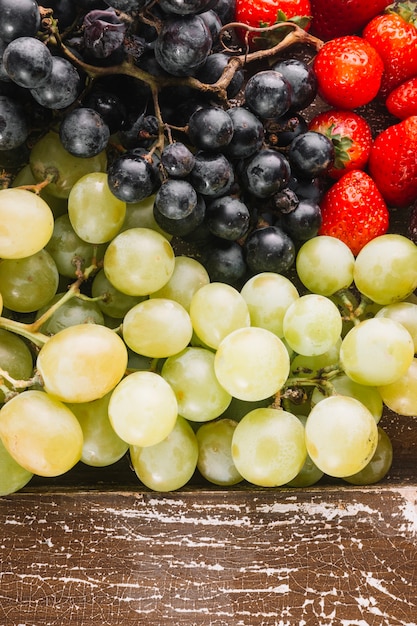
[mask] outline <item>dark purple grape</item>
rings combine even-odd
[[[262,122],[250,111],[244,107],[236,106],[226,111],[232,120],[233,126],[233,136],[225,151],[228,157],[240,159],[249,157],[259,150],[262,146],[264,139],[264,128]]]
[[[159,123],[156,117],[152,115],[147,115],[142,112],[130,127],[122,129],[119,133],[119,140],[123,147],[129,150],[138,147],[150,147],[158,137],[159,129]]]
[[[235,16],[236,4],[236,0],[216,0],[214,5],[212,8],[219,16],[223,24],[226,24],[230,22],[234,21]]]
[[[101,59],[105,59],[111,56],[115,52],[119,50],[123,44],[124,38],[126,31],[126,26],[119,18],[113,9],[103,11],[99,10],[93,10],[85,15],[83,23],[83,37],[85,48],[94,58]]]
[[[194,167],[195,162],[195,158],[193,154],[185,144],[179,141],[176,141],[164,147],[161,153],[161,162],[168,176],[175,178],[182,178],[188,175]]]
[[[242,247],[237,243],[219,239],[211,243],[210,248],[204,258],[204,265],[209,275],[211,282],[221,282],[237,286],[241,280],[245,275],[247,271],[247,267]]]
[[[123,102],[116,94],[99,90],[90,93],[84,102],[85,106],[93,109],[99,113],[109,128],[110,134],[113,134],[122,128],[125,122],[127,114],[126,108]]]
[[[168,19],[164,22],[155,44],[155,57],[159,64],[170,74],[177,76],[182,76],[193,75],[198,69],[200,65],[204,63],[212,47],[212,38],[210,32],[202,18],[197,15],[191,15],[182,17],[173,17]]]
[[[288,111],[291,103],[291,87],[286,79],[279,73],[273,70],[263,70],[253,75],[247,82],[244,93],[246,104],[256,115],[263,119],[280,117]]]
[[[190,183],[184,180],[176,179],[169,179],[161,185],[155,197],[153,214],[156,222],[164,231],[175,236],[184,236],[189,234],[193,231],[203,222],[205,214],[205,203],[202,197],[198,195]]]
[[[289,181],[288,185],[290,189],[294,191],[299,199],[307,199],[319,203],[324,194],[324,190],[321,179],[317,177],[311,179],[297,178],[292,175]]]
[[[154,193],[159,185],[158,173],[156,167],[143,154],[138,151],[133,150],[123,154],[110,164],[108,168],[108,180],[109,188],[116,197],[128,203],[135,203],[148,197]]]
[[[3,60],[3,55],[8,43],[0,40],[0,82],[1,80],[0,86],[3,90],[4,87],[5,86],[1,83],[9,83],[12,81],[11,80],[4,67]]]
[[[14,149],[24,143],[27,138],[29,131],[26,117],[20,104],[5,96],[0,95],[0,149],[1,151]]]
[[[150,0],[104,0],[105,4],[121,12],[130,13],[142,10],[147,4],[150,4]]]
[[[58,21],[59,27],[61,31],[65,29],[75,22],[77,15],[77,8],[73,0],[42,0],[42,6],[53,9],[53,17]]]
[[[0,0],[0,39],[5,42],[9,42],[21,36],[35,36],[40,27],[40,15],[38,3],[34,0]]]
[[[287,80],[291,87],[291,98],[290,111],[293,113],[304,109],[312,103],[317,94],[317,80],[312,66],[301,60],[292,58],[283,60],[274,65],[273,69],[281,74]]]
[[[274,209],[280,213],[285,214],[295,210],[299,203],[299,199],[295,192],[288,187],[286,187],[280,191],[275,194],[273,198],[274,205]]]
[[[204,151],[198,151],[195,156],[195,163],[189,177],[191,183],[198,193],[212,198],[219,197],[226,194],[231,188],[234,182],[234,171],[232,165],[222,153],[212,153]]]
[[[265,122],[266,141],[269,145],[280,148],[286,148],[299,134],[307,132],[308,128],[308,125],[306,121],[300,114],[295,113],[293,114],[286,114],[280,118],[267,120]]]
[[[66,114],[61,123],[59,133],[61,142],[66,150],[74,156],[82,158],[90,158],[95,156],[101,152],[106,148],[110,134],[109,129],[100,115],[94,109],[84,107],[75,109]]]
[[[280,220],[280,227],[292,238],[299,241],[305,241],[317,235],[322,221],[320,208],[318,204],[309,200],[300,200],[297,207],[293,210],[282,214]]]
[[[11,80],[20,86],[27,88],[35,88],[41,85],[49,76],[52,71],[52,56],[46,45],[35,37],[18,37],[8,44],[3,55],[3,64],[4,68]]]
[[[81,80],[80,75],[75,67],[66,59],[56,56],[52,56],[52,70],[48,78],[37,88],[29,90],[35,100],[39,104],[47,108],[55,110],[62,109],[67,107],[74,103],[79,94],[81,87]]]
[[[227,195],[214,200],[207,206],[206,213],[206,221],[209,231],[214,235],[219,238],[231,241],[236,241],[246,235],[250,225],[250,212],[246,204],[236,197]]]
[[[223,25],[219,17],[215,12],[211,10],[207,10],[199,14],[205,23],[210,32],[212,39],[212,47],[215,47],[217,44],[219,39],[219,35]]]
[[[216,52],[209,55],[203,65],[197,70],[196,77],[202,82],[208,84],[215,84],[221,76],[231,57],[227,54],[222,52]],[[232,98],[236,96],[242,87],[244,80],[244,75],[242,70],[237,70],[227,88],[227,94],[228,98]]]
[[[272,196],[286,186],[289,180],[291,172],[289,164],[286,158],[280,153],[272,149],[266,148],[258,152],[248,160],[243,163],[240,172],[242,183],[246,190],[258,198],[267,198]]]
[[[295,258],[295,247],[293,241],[283,230],[276,226],[269,226],[255,229],[247,238],[244,245],[244,249],[246,262],[250,270],[255,273],[270,272],[282,273],[287,271],[293,265]]]
[[[291,168],[294,174],[303,178],[313,178],[327,171],[333,162],[334,158],[334,147],[332,141],[323,134],[313,131],[308,131],[297,136],[290,145],[288,155]]]
[[[221,150],[229,144],[233,135],[233,124],[231,118],[223,108],[213,106],[198,109],[192,114],[188,123],[188,135],[191,142],[198,148],[203,150],[216,151]]]
[[[159,0],[159,5],[165,12],[180,15],[192,15],[206,11],[210,8],[213,3],[213,0]]]

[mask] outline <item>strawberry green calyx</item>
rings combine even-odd
[[[400,2],[394,3],[390,5],[386,8],[386,13],[394,14],[398,14],[404,21],[409,23],[413,25],[417,28],[417,16],[416,5],[414,1],[408,0],[403,1],[405,2]]]
[[[325,134],[332,142],[335,150],[334,162],[333,166],[337,169],[343,169],[345,165],[349,162],[350,158],[348,151],[354,143],[350,137],[343,135],[339,133],[335,133],[336,124],[332,124],[327,130]]]

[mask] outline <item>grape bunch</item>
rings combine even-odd
[[[42,7],[34,0],[1,0],[0,50],[0,161],[4,171],[0,205],[0,495],[18,491],[35,476],[60,476],[80,462],[97,467],[109,466],[128,455],[140,482],[152,490],[167,491],[181,488],[196,474],[215,485],[228,486],[245,480],[257,486],[310,486],[326,475],[357,484],[376,482],[389,472],[393,445],[379,424],[384,405],[402,415],[416,415],[417,271],[417,247],[407,236],[389,233],[373,239],[355,256],[342,240],[318,234],[321,222],[320,202],[335,155],[334,143],[324,134],[310,130],[302,113],[317,97],[317,82],[311,63],[287,52],[292,43],[302,43],[314,51],[322,43],[291,21],[274,28],[270,47],[247,51],[241,25],[233,27],[234,0],[113,0],[46,1]]]

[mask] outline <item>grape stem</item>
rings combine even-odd
[[[314,387],[319,389],[324,395],[329,396],[337,393],[335,388],[331,382],[332,379],[343,373],[343,370],[337,367],[330,366],[329,368],[323,368],[317,371],[314,378],[294,376],[288,378],[285,384],[281,389],[274,397],[272,405],[273,408],[280,408],[283,400],[289,400],[296,404],[301,404],[307,400],[307,395],[305,391],[305,387]]]
[[[361,293],[359,302],[351,291],[347,289],[343,289],[335,294],[339,299],[343,308],[342,317],[344,321],[352,322],[354,325],[358,325],[361,321],[360,317],[364,314],[368,305],[373,303],[372,301]]]
[[[36,371],[33,377],[27,380],[21,380],[15,379],[10,376],[8,372],[0,368],[0,380],[2,379],[6,381],[12,385],[15,390],[19,389],[23,389],[34,386],[36,384],[41,384],[42,382],[40,376]],[[6,386],[7,394],[5,396],[10,394],[10,390]],[[2,388],[3,392],[4,390],[3,386]]]

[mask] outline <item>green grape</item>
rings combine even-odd
[[[83,446],[80,460],[87,465],[97,467],[102,467],[110,465],[116,462],[125,455],[128,449],[128,444],[118,437],[111,425],[108,414],[108,407],[111,395],[111,391],[103,397],[97,400],[85,403],[71,403],[67,404],[78,420],[82,429],[83,435]]]
[[[175,262],[175,257],[173,249],[169,241],[158,232],[145,228],[134,228],[119,233],[109,244],[104,257],[104,271],[109,281],[120,291],[128,295],[137,296],[144,296],[150,294],[164,286],[170,278],[174,270]]]
[[[359,401],[370,411],[374,418],[376,423],[380,421],[383,411],[383,402],[379,390],[375,387],[360,384],[354,381],[345,374],[341,374],[336,377],[331,379],[331,383],[338,394],[355,398]],[[324,399],[326,396],[319,388],[315,388],[311,397],[311,402],[313,406]]]
[[[323,476],[324,472],[317,467],[308,454],[303,466],[295,478],[288,482],[286,486],[298,488],[302,488],[311,486],[317,483]],[[297,415],[304,428],[307,420],[307,415]]]
[[[0,439],[0,497],[14,493],[24,487],[33,477],[33,473],[19,465],[9,453]]]
[[[46,202],[36,194],[24,189],[0,189],[0,259],[18,259],[30,256],[42,250],[48,242],[53,232],[54,218],[52,211]]]
[[[253,401],[261,400],[270,397],[279,392],[288,377],[290,365],[289,355],[283,342],[272,332],[258,327],[249,327],[235,330],[222,340],[215,355],[214,366],[216,376],[221,385],[234,397],[242,400]]]
[[[87,323],[104,325],[104,317],[97,303],[91,300],[81,299],[75,296],[64,302],[48,319],[41,327],[41,332],[49,335],[53,335],[67,327]],[[58,293],[44,306],[39,309],[36,315],[36,320],[40,318],[48,309],[63,297],[66,293]]]
[[[33,312],[48,303],[56,293],[58,287],[59,275],[55,262],[49,253],[44,249],[32,255],[18,259],[7,259],[0,261],[0,288],[5,306],[13,311],[21,313]]]
[[[170,385],[176,396],[178,404],[178,411],[185,419],[195,422],[206,422],[217,418],[224,412],[231,402],[231,396],[221,385],[216,376],[214,368],[214,353],[207,349],[196,347],[188,347],[180,353],[169,357],[162,366],[161,375]]]
[[[174,270],[169,280],[163,287],[150,295],[151,298],[167,298],[176,301],[189,311],[192,298],[196,291],[211,282],[208,273],[204,266],[198,261],[192,258],[185,256],[176,256]]]
[[[68,198],[68,215],[74,230],[81,239],[89,243],[100,244],[108,242],[118,234],[124,222],[126,211],[126,203],[118,199],[111,191],[107,182],[107,174],[103,172],[93,172],[83,176],[73,185]]]
[[[178,416],[175,425],[169,434],[160,442],[147,447],[131,446],[130,451],[131,462],[134,470],[140,481],[147,487],[155,491],[164,492],[173,491],[182,487],[191,479],[196,469],[198,454],[198,446],[195,434],[191,427],[184,418]]]
[[[174,427],[178,413],[178,407],[175,394],[168,382],[155,372],[139,371],[130,374],[121,381],[112,392],[108,409],[111,425],[120,438],[131,445],[143,447],[155,445],[167,437]]]
[[[387,385],[379,386],[378,390],[386,406],[400,415],[409,416],[417,416],[417,359],[414,358],[405,374],[398,379],[393,383]]]
[[[58,198],[48,192],[47,186],[40,189],[39,195],[49,206],[55,218],[66,213],[68,208],[68,203],[66,198]],[[30,165],[26,164],[16,175],[13,180],[12,187],[15,188],[22,186],[35,186],[38,182],[33,175]]]
[[[19,394],[7,402],[0,411],[0,436],[5,447],[14,460],[29,472],[42,476],[58,476],[69,470],[80,460],[83,442],[82,430],[78,421],[70,409],[56,398],[38,390],[28,390]]]
[[[393,451],[392,444],[389,437],[383,429],[378,426],[378,443],[374,454],[371,459],[363,469],[356,473],[350,476],[345,476],[343,479],[347,482],[354,485],[368,485],[377,483],[385,477],[391,468],[393,456]]]
[[[356,258],[354,269],[354,281],[358,290],[367,297],[376,303],[384,305],[403,300],[417,288],[417,246],[407,237],[397,234],[387,234],[375,238],[365,245]]]
[[[284,410],[269,408],[260,408],[252,411],[242,418],[235,429],[232,440],[232,457],[237,470],[244,479],[255,485],[269,487],[284,485],[295,478],[305,463],[307,453],[305,444],[304,427],[296,416]]]
[[[362,470],[372,457],[376,449],[378,438],[378,429],[374,417],[364,405],[353,397],[335,395],[324,399],[313,407],[306,421],[305,432],[307,451],[315,465],[327,475],[337,477],[349,476]]]
[[[173,236],[162,229],[161,229],[154,219],[154,204],[155,194],[154,194],[136,203],[127,203],[125,219],[121,229],[122,231],[134,228],[148,228],[160,233],[170,242]]]
[[[194,330],[203,343],[212,348],[217,349],[221,341],[230,333],[239,328],[250,326],[250,317],[248,307],[242,295],[233,287],[227,284],[218,282],[212,282],[198,289],[193,296],[190,305],[190,316]]]
[[[33,146],[30,155],[29,162],[34,177],[36,181],[41,182],[51,177],[52,181],[48,184],[48,193],[59,198],[68,198],[70,192],[73,186],[80,178],[86,174],[94,172],[106,172],[107,164],[107,156],[104,150],[94,157],[88,158],[82,158],[71,155],[63,146],[57,132],[50,131]]]
[[[247,303],[250,315],[251,325],[260,327],[269,330],[281,338],[283,337],[283,320],[285,313],[288,308],[299,296],[297,289],[289,279],[279,274],[271,272],[262,272],[248,279],[241,289],[241,294]]]
[[[259,408],[265,408],[270,406],[273,400],[272,397],[261,400],[255,401],[247,401],[232,397],[231,401],[226,409],[222,413],[220,417],[223,419],[230,419],[234,421],[239,421],[248,413],[252,410]]]
[[[234,432],[238,422],[230,419],[221,419],[201,425],[197,430],[196,435],[198,446],[198,455],[197,468],[203,477],[211,483],[222,486],[231,486],[240,482],[244,479],[237,470],[232,458],[232,440]]]
[[[375,317],[379,318],[380,317],[392,319],[403,325],[409,332],[413,340],[415,353],[417,353],[417,304],[403,301],[405,302],[398,302],[384,306],[376,312]]]
[[[76,273],[77,267],[75,261],[78,260],[80,264],[80,269],[83,270],[103,259],[107,244],[103,244],[96,246],[90,243],[83,241],[75,232],[71,224],[68,214],[56,218],[52,235],[45,249],[50,253],[56,264],[60,275],[70,278],[76,278]]]
[[[306,288],[314,293],[326,296],[334,295],[337,291],[348,288],[352,284],[355,258],[348,246],[339,239],[330,236],[320,235],[306,241],[300,248],[296,258],[296,267],[299,278]]]
[[[414,345],[410,333],[400,324],[392,319],[375,317],[361,322],[349,331],[342,341],[340,352],[341,365],[347,375],[353,380],[363,385],[378,386],[390,384],[402,377],[408,369],[414,357]]]
[[[101,296],[106,296],[96,302],[98,306],[104,314],[112,318],[116,318],[123,319],[127,312],[134,306],[145,299],[145,296],[130,296],[121,292],[114,287],[107,278],[103,269],[95,275],[92,284],[92,295],[95,299]]]
[[[342,321],[338,308],[329,298],[316,294],[307,294],[294,301],[288,308],[284,316],[283,325],[284,337],[292,349],[297,353],[307,356],[319,355],[331,349],[338,341],[341,335],[342,327]]]
[[[63,329],[48,339],[39,352],[36,365],[44,383],[45,390],[63,402],[88,402],[102,397],[117,385],[125,373],[127,362],[127,350],[123,341],[116,333],[104,326],[93,324],[80,324]]]
[[[31,378],[33,370],[33,359],[32,354],[28,346],[23,339],[13,333],[0,328],[0,368],[16,380],[27,380]],[[0,389],[0,403],[4,402],[4,393]],[[2,383],[8,387],[12,387],[5,379]]]
[[[123,323],[123,338],[129,348],[140,354],[154,358],[165,358],[178,353],[185,349],[190,341],[193,330],[189,314],[178,302],[164,298],[147,299],[134,306],[126,313]]]
[[[324,368],[329,369],[334,369],[339,366],[340,348],[342,340],[340,336],[336,343],[327,351],[321,354],[309,356],[300,354],[296,354],[291,360],[290,370],[292,375],[300,378],[315,378]]]

